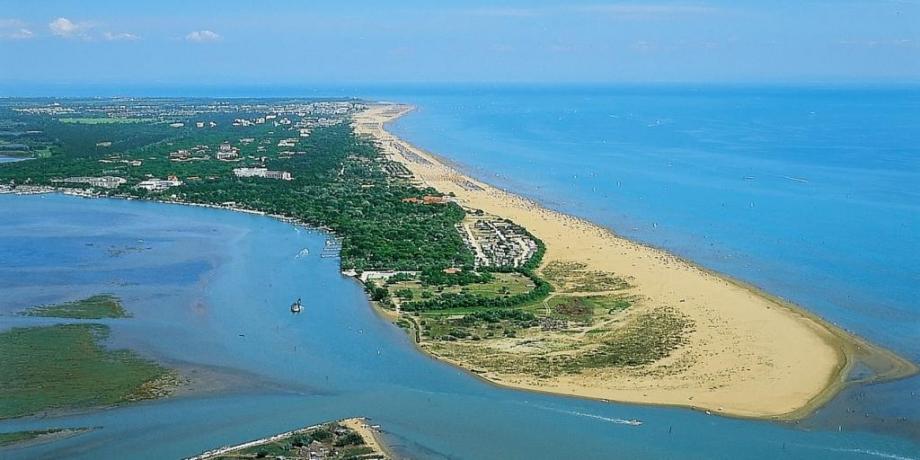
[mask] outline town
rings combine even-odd
[[[302,101],[252,102],[175,100],[154,102],[115,98],[103,101],[94,100],[15,106],[11,110],[24,116],[50,116],[63,125],[111,126],[114,133],[120,124],[148,125],[169,138],[194,138],[200,141],[193,145],[167,140],[164,146],[175,146],[164,156],[152,155],[144,157],[126,154],[118,143],[108,138],[94,139],[93,146],[99,163],[108,167],[105,175],[62,176],[50,179],[51,184],[40,188],[30,188],[28,183],[3,183],[3,191],[10,192],[25,192],[55,188],[71,193],[93,195],[117,193],[121,190],[133,189],[151,193],[160,193],[192,182],[215,179],[219,175],[229,174],[241,180],[260,179],[290,181],[296,179],[290,171],[269,166],[283,160],[308,155],[302,141],[310,137],[314,130],[342,123],[351,114],[364,108],[364,104],[353,100],[331,101]],[[48,157],[54,155],[52,134],[39,129],[24,133],[11,133],[22,138],[22,142],[5,143],[5,153],[16,156]],[[207,170],[215,174],[202,177],[182,165],[191,163],[215,163]],[[162,175],[133,173],[132,169],[140,170],[146,163],[163,171]],[[230,169],[218,167],[221,162],[233,165]]]

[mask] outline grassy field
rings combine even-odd
[[[629,287],[628,281],[611,273],[587,270],[585,264],[576,262],[552,262],[542,269],[542,273],[545,277],[555,287],[558,292],[599,292],[621,290]]]
[[[121,303],[118,297],[108,294],[100,294],[76,301],[53,305],[34,307],[26,311],[24,315],[33,316],[86,319],[117,318],[121,318],[129,316]]]
[[[48,410],[81,408],[111,405],[133,400],[154,398],[165,395],[164,384],[173,379],[170,371],[127,350],[107,350],[100,345],[108,336],[108,327],[88,323],[44,327],[16,328],[0,333],[0,418],[9,418],[33,414]]]
[[[630,294],[628,281],[613,273],[587,270],[584,264],[553,262],[541,271],[557,290],[548,297],[511,309],[457,308],[417,313],[422,346],[439,356],[458,362],[478,372],[531,376],[548,379],[558,376],[617,369],[641,372],[642,367],[663,360],[684,344],[686,335],[694,326],[691,320],[672,308],[645,305],[642,299]]]
[[[531,279],[519,273],[513,272],[511,273],[494,273],[494,280],[484,283],[475,283],[462,286],[424,286],[420,281],[416,280],[395,282],[387,285],[391,295],[402,300],[410,300],[401,296],[400,293],[411,292],[411,299],[416,300],[443,293],[457,293],[464,292],[491,297],[510,296],[528,292],[534,288],[534,284]]]

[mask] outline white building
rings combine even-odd
[[[234,174],[238,177],[265,177],[267,172],[268,172],[267,168],[234,168],[233,170]]]
[[[234,168],[233,172],[238,177],[258,177],[271,179],[284,180],[289,181],[294,179],[289,171],[271,171],[266,168]]]
[[[120,177],[108,176],[104,176],[100,177],[72,177],[66,178],[60,181],[66,183],[84,183],[95,187],[108,188],[110,189],[115,188],[126,182],[126,179]]]
[[[136,188],[144,189],[152,192],[165,190],[171,187],[181,186],[183,182],[179,180],[174,176],[169,177],[171,178],[165,180],[161,179],[153,178],[142,181],[137,184]]]

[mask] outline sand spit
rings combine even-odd
[[[644,299],[640,308],[675,308],[695,323],[685,345],[659,362],[636,368],[603,369],[575,375],[546,378],[497,372],[476,373],[495,384],[517,388],[624,402],[684,406],[731,416],[788,419],[802,418],[835,395],[845,384],[850,370],[858,361],[876,370],[874,380],[898,378],[915,373],[918,367],[886,350],[879,349],[796,306],[737,281],[699,267],[661,250],[632,242],[587,221],[547,209],[534,202],[463,175],[449,163],[402,140],[385,130],[384,124],[412,111],[412,106],[380,103],[353,117],[356,133],[374,137],[393,160],[400,161],[422,182],[444,193],[454,193],[461,205],[508,218],[527,228],[547,245],[544,265],[555,261],[586,263],[589,269],[615,273],[629,279],[633,293]],[[471,370],[470,364],[454,358],[451,363]]]

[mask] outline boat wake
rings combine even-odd
[[[310,253],[308,248],[304,248],[294,257],[299,258],[300,258],[308,256],[309,254]]]
[[[587,413],[575,411],[563,410],[550,407],[537,405],[536,407],[541,409],[564,414],[601,420],[606,422],[623,425],[634,426],[639,426],[643,424],[642,420],[632,419],[625,419],[601,416],[601,415]]]

